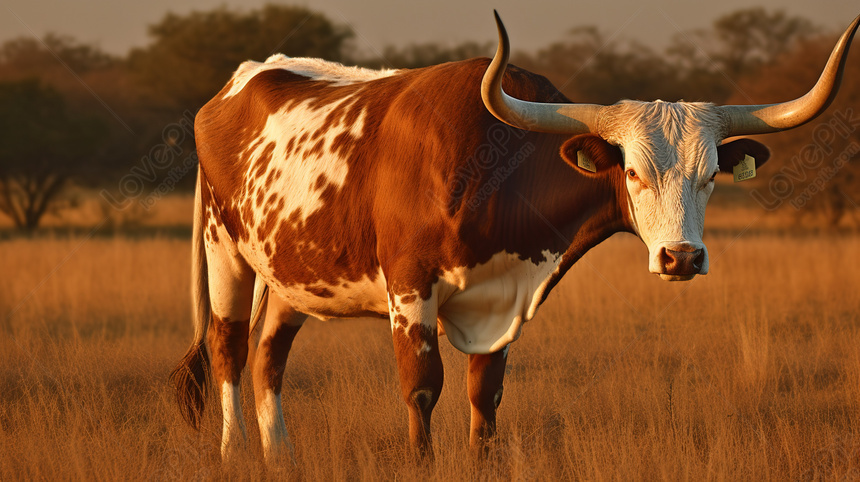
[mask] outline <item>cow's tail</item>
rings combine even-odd
[[[253,333],[263,316],[268,300],[268,287],[257,274],[255,279],[249,332]]]
[[[170,379],[175,389],[176,400],[183,418],[193,427],[199,430],[208,390],[210,360],[205,341],[211,313],[207,266],[204,237],[204,218],[205,214],[201,198],[201,191],[203,176],[202,170],[198,169],[194,206],[192,241],[192,301],[194,332],[194,339],[191,346],[171,375]]]

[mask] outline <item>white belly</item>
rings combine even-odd
[[[452,345],[466,353],[491,353],[499,350],[518,338],[523,323],[533,318],[544,292],[549,277],[557,269],[562,255],[544,250],[545,261],[535,264],[529,260],[521,260],[518,255],[503,252],[497,254],[486,263],[470,269],[460,268],[445,273],[439,283],[439,318]]]
[[[285,285],[275,278],[266,266],[255,267],[259,276],[276,295],[297,310],[322,320],[337,318],[350,318],[383,315],[388,312],[386,281],[381,269],[373,279],[365,275],[357,281],[342,280],[333,285],[325,282],[318,282],[311,285],[297,284]],[[325,296],[320,296],[320,292],[325,292]]]

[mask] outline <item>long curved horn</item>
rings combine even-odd
[[[582,134],[596,131],[598,115],[603,106],[592,104],[563,104],[528,102],[511,97],[502,90],[502,81],[510,54],[510,44],[506,30],[497,12],[494,10],[499,36],[499,45],[497,51],[482,80],[481,92],[484,104],[495,117],[509,125],[526,130],[551,133]]]
[[[860,22],[859,15],[841,37],[834,48],[820,77],[812,89],[800,98],[779,104],[759,105],[741,105],[719,106],[727,123],[727,137],[742,135],[760,134],[777,132],[794,128],[809,122],[822,113],[834,99],[839,89],[850,45]]]

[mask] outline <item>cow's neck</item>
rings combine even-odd
[[[596,178],[587,178],[576,172],[557,155],[553,157],[548,153],[538,157],[547,164],[528,170],[534,175],[526,176],[521,186],[522,192],[517,195],[527,211],[527,223],[529,232],[537,234],[541,250],[546,249],[555,253],[563,253],[558,269],[551,277],[543,294],[544,298],[573,264],[581,258],[586,252],[617,232],[631,232],[626,206],[627,198],[623,182],[622,166],[616,167],[617,173],[611,170]],[[558,151],[554,144],[549,144],[545,149]]]

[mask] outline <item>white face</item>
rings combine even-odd
[[[721,139],[722,129],[719,117],[709,104],[669,103],[658,101],[649,103],[625,101],[612,107],[600,124],[600,133],[607,141],[620,147],[624,155],[625,181],[629,197],[630,215],[637,233],[649,248],[649,270],[665,280],[687,280],[708,272],[708,254],[702,239],[706,206],[714,187],[714,177],[718,169],[717,144]]]

